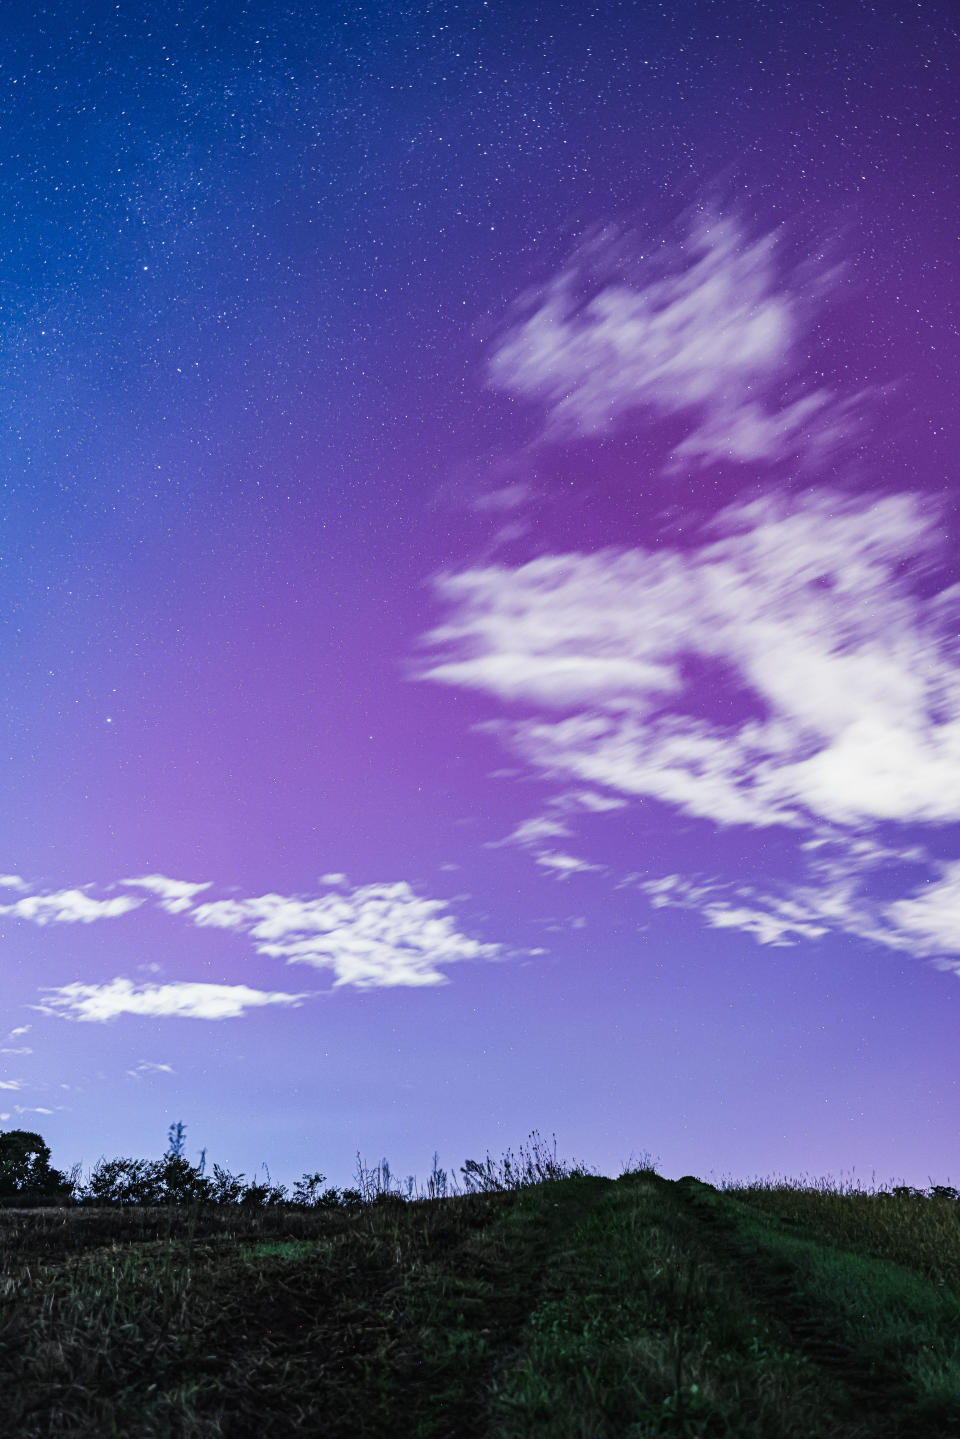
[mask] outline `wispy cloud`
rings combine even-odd
[[[493,849],[509,846],[516,846],[531,853],[535,864],[557,879],[564,880],[578,873],[603,872],[605,867],[551,847],[549,841],[573,836],[573,831],[567,821],[556,816],[560,813],[592,808],[591,804],[583,802],[589,791],[555,797],[548,805],[557,813],[534,816],[522,821],[508,834],[499,840],[486,842],[485,847]]]
[[[817,939],[828,933],[829,928],[808,904],[767,895],[758,898],[751,888],[734,884],[696,880],[676,874],[653,880],[638,880],[638,887],[645,892],[653,908],[673,907],[696,910],[701,913],[708,924],[715,928],[735,928],[751,934],[760,944],[778,946],[795,944],[802,939]],[[637,876],[629,876],[626,883],[637,880]]]
[[[20,891],[26,891],[28,887],[25,882],[20,876],[10,874],[0,876],[0,888],[14,889]]]
[[[118,977],[107,983],[99,984],[74,983],[41,991],[48,996],[41,1004],[32,1007],[48,1014],[85,1022],[105,1022],[123,1014],[151,1017],[171,1017],[216,1020],[239,1017],[248,1009],[274,1005],[297,1006],[310,995],[257,990],[244,985],[223,985],[195,982],[182,982],[136,987],[129,979]]]
[[[25,1086],[24,1082],[19,1080],[0,1080],[0,1089],[11,1091],[15,1091],[22,1090]]]
[[[811,307],[838,277],[834,269],[815,277],[808,266],[788,274],[778,261],[776,233],[749,240],[737,220],[699,211],[692,220],[686,240],[644,254],[636,238],[607,229],[580,246],[556,279],[518,303],[519,317],[509,326],[488,363],[488,384],[540,402],[546,410],[546,434],[553,437],[597,435],[612,428],[632,412],[691,415],[693,428],[674,453],[685,463],[714,460],[777,460],[801,453],[822,456],[853,424],[852,401],[840,406],[826,387],[791,394],[791,375]]]
[[[650,880],[634,873],[621,879],[620,887],[635,886],[645,893],[653,908],[673,907],[697,911],[711,927],[736,929],[751,934],[760,944],[782,946],[831,934],[852,936],[921,958],[932,958],[939,968],[960,972],[960,862],[943,863],[930,860],[915,846],[898,849],[837,835],[825,842],[831,847],[831,859],[809,862],[810,876],[805,882],[780,883],[780,894],[752,884],[673,874]],[[870,870],[897,871],[896,882],[913,891],[904,898],[891,902],[870,891]],[[939,873],[937,879],[924,878],[919,885],[905,876],[920,869]]]
[[[450,616],[426,637],[436,657],[417,671],[421,679],[479,689],[524,709],[567,712],[560,720],[537,715],[487,722],[539,771],[565,784],[580,782],[617,797],[653,797],[687,813],[725,824],[807,826],[822,819],[846,827],[884,820],[942,824],[960,818],[960,667],[954,637],[955,586],[936,593],[933,583],[939,555],[938,511],[909,494],[852,498],[821,490],[794,502],[772,499],[726,508],[708,528],[722,537],[693,546],[549,555],[515,567],[499,565],[443,576],[435,582]],[[903,576],[912,569],[926,574],[925,595],[913,593]]]
[[[121,916],[140,906],[144,902],[129,895],[100,900],[93,898],[80,888],[40,894],[32,894],[7,905],[0,905],[0,915],[7,914],[41,925],[49,923],[90,923],[96,920]]]
[[[258,953],[334,971],[334,987],[350,984],[360,988],[403,985],[426,986],[449,982],[437,966],[459,961],[497,957],[502,946],[471,939],[457,931],[444,901],[419,898],[406,882],[362,886],[350,893],[308,898],[270,894],[246,899],[213,901],[197,907],[192,915],[196,924],[246,932],[255,940]]]

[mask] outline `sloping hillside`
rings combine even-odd
[[[75,1210],[6,1214],[0,1356],[5,1435],[250,1436],[318,1435],[328,1439],[399,1436],[405,1439],[637,1439],[650,1435],[745,1436],[767,1439],[960,1439],[960,1292],[953,1277],[931,1273],[929,1259],[878,1255],[882,1225],[838,1244],[834,1227],[775,1215],[772,1204],[641,1171],[612,1179],[583,1175],[502,1192],[406,1203],[395,1196],[348,1209],[243,1213]],[[960,1247],[960,1205],[944,1206],[940,1222],[957,1230],[952,1264]]]

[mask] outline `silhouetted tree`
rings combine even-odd
[[[176,1158],[184,1158],[186,1126],[180,1121],[170,1125],[168,1132],[168,1146],[165,1157]]]
[[[69,1179],[50,1165],[50,1149],[38,1133],[20,1130],[13,1130],[0,1133],[0,1198],[17,1198],[27,1201],[38,1198],[69,1198],[73,1187]]]
[[[205,1150],[200,1165],[191,1165],[185,1155],[186,1127],[181,1121],[170,1125],[168,1136],[168,1147],[162,1162],[163,1186],[163,1202],[177,1204],[202,1202],[210,1198],[212,1187],[211,1181],[204,1177]]]
[[[291,1204],[302,1207],[318,1207],[322,1205],[324,1192],[322,1187],[326,1179],[324,1174],[317,1172],[312,1173],[306,1172],[295,1183]]]

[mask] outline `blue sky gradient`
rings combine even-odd
[[[957,563],[956,18],[947,4],[662,5],[440,4],[372,8],[208,5],[75,5],[5,19],[0,158],[3,391],[0,399],[2,742],[0,940],[5,956],[0,1125],[41,1130],[57,1164],[160,1152],[171,1121],[188,1124],[188,1152],[289,1183],[308,1168],[348,1185],[357,1151],[406,1175],[517,1146],[533,1128],[605,1174],[646,1151],[668,1176],[845,1175],[918,1184],[958,1182],[956,1059],[960,957],[960,584]]]

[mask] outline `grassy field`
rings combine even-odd
[[[767,1439],[960,1439],[960,1201],[945,1195],[842,1193],[823,1184],[706,1185],[692,1178],[668,1182],[646,1164],[612,1179],[559,1166],[495,1165],[473,1169],[471,1193],[405,1198],[378,1182],[366,1188],[363,1200],[322,1208],[232,1205],[79,1207],[0,1211],[0,1431],[5,1436],[214,1436],[427,1439],[643,1439],[647,1436],[752,1436]]]

